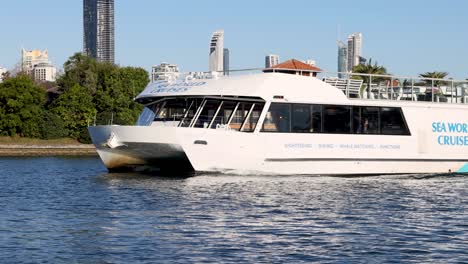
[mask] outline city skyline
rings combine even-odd
[[[116,63],[125,66],[136,66],[150,70],[152,65],[165,61],[178,64],[182,71],[206,71],[206,44],[214,30],[222,27],[229,35],[229,49],[236,52],[230,59],[230,69],[263,67],[265,55],[280,54],[283,59],[314,57],[324,70],[336,71],[337,57],[336,47],[337,25],[344,33],[361,32],[365,35],[364,56],[385,66],[391,74],[413,76],[426,71],[448,71],[453,78],[466,78],[468,74],[466,62],[458,58],[468,58],[468,51],[464,44],[468,37],[460,33],[468,21],[462,10],[468,8],[468,3],[458,1],[441,7],[434,1],[413,1],[409,3],[398,0],[393,5],[406,8],[391,7],[369,1],[356,1],[352,3],[333,1],[318,4],[301,1],[294,7],[281,7],[254,2],[248,10],[241,9],[247,2],[240,1],[234,5],[201,3],[187,1],[158,3],[143,0],[136,5],[125,1],[115,1],[116,21]],[[73,54],[83,50],[82,1],[65,2],[56,0],[41,2],[27,2],[30,8],[24,9],[24,0],[5,3],[0,13],[0,23],[7,25],[3,33],[5,37],[0,45],[0,65],[11,70],[19,61],[19,52],[22,46],[34,49],[49,49],[53,55],[51,59],[59,67]],[[267,17],[288,17],[285,21],[266,20]],[[439,13],[447,14],[441,19],[436,19]],[[178,9],[176,13],[167,11]]]

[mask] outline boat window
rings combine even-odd
[[[281,132],[304,133],[354,134],[389,135],[411,135],[404,118],[402,108],[390,107],[363,106],[329,105],[295,104],[276,103],[272,103],[263,121],[262,132]]]
[[[160,103],[155,103],[147,106],[145,107],[144,108],[137,121],[137,126],[150,126],[160,109],[163,104],[162,102],[158,102]]]
[[[266,115],[265,119],[263,123],[262,131],[267,132],[290,132],[291,128],[291,104],[272,103]]]
[[[252,106],[252,103],[248,102],[240,102],[230,123],[229,122],[229,127],[233,130],[240,130],[245,118],[246,118]]]
[[[380,134],[379,117],[379,107],[357,106],[353,106],[353,132],[356,134]]]
[[[203,99],[201,98],[193,98],[190,105],[188,110],[184,115],[184,117],[179,126],[184,127],[189,127],[197,111],[201,105],[203,101]]]
[[[324,124],[323,129],[323,133],[342,134],[347,134],[351,133],[350,127],[351,115],[351,106],[333,105],[325,105],[323,111]]]
[[[220,100],[216,100],[208,99],[210,100],[206,100],[206,102],[199,116],[194,125],[194,127],[199,128],[208,128],[214,116],[220,105],[221,101]]]
[[[155,114],[151,108],[147,107],[145,107],[139,117],[136,124],[138,126],[148,126],[151,124],[155,117]]]
[[[402,114],[401,108],[382,107],[380,116],[381,120],[381,134],[388,135],[408,135],[410,134],[405,121]]]
[[[295,104],[293,105],[292,106],[292,132],[295,133],[307,133],[312,132],[312,119],[311,110],[312,110],[310,105],[299,104]]]
[[[161,108],[158,112],[154,111],[157,113],[155,118],[154,121],[181,121],[184,116],[184,114],[189,107],[190,107],[192,100],[186,98],[183,98],[179,99],[173,99],[165,101]]]
[[[312,128],[311,132],[316,133],[321,133],[322,131],[323,122],[322,113],[322,105],[313,105],[311,106],[312,116]]]
[[[219,128],[221,128],[228,124],[230,118],[234,110],[238,103],[239,102],[229,101],[223,101],[223,102],[220,109],[213,122],[210,128],[214,129]]]
[[[261,113],[264,107],[264,104],[262,103],[255,103],[254,107],[253,107],[252,111],[245,122],[243,127],[242,130],[242,131],[247,132],[252,132],[254,131],[259,119]]]
[[[156,106],[152,105],[148,105],[150,106],[145,106],[143,110],[139,116],[138,119],[136,123],[137,126],[150,126],[153,121],[155,117],[154,107]]]

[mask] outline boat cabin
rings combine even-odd
[[[168,84],[164,82],[155,83],[147,88],[136,100],[146,105],[137,125],[146,126],[165,126],[210,129],[220,129],[250,133],[254,131],[272,133],[305,133],[350,134],[398,135],[411,135],[401,107],[384,106],[373,104],[356,105],[347,99],[346,95],[339,90],[315,78],[277,73],[271,73],[247,76],[240,76],[211,80]]]

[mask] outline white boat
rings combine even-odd
[[[431,102],[396,100],[397,96],[388,96],[386,100],[378,99],[366,99],[379,97],[352,98],[347,88],[333,86],[319,78],[273,72],[204,79],[189,78],[172,82],[159,81],[152,83],[135,99],[146,106],[136,126],[123,126],[113,125],[89,127],[89,133],[105,166],[110,170],[157,168],[168,171],[250,173],[274,174],[345,175],[468,172],[468,106],[464,93],[456,103],[442,103],[433,96]],[[410,100],[418,96],[409,95]]]

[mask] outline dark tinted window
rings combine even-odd
[[[320,105],[313,105],[311,106],[312,112],[312,131],[310,132],[317,133],[321,133],[322,131],[322,126],[323,122],[322,117],[322,106]]]
[[[272,103],[263,123],[262,132],[282,132],[305,133],[357,134],[411,135],[405,121],[401,108],[366,106],[321,105],[291,104]]]
[[[380,134],[379,121],[379,107],[355,106],[353,109],[353,133],[358,134]]]
[[[351,106],[331,105],[325,105],[323,111],[324,124],[323,131],[324,133],[328,133],[347,134],[351,133],[350,129],[351,113]]]
[[[292,104],[292,132],[295,133],[307,133],[312,132],[312,124],[311,105],[296,104]]]
[[[410,134],[402,114],[401,108],[382,107],[380,110],[380,120],[381,134],[388,135],[408,135]]]
[[[265,119],[263,123],[262,131],[271,132],[291,132],[291,105],[289,104],[272,103],[266,115]]]

